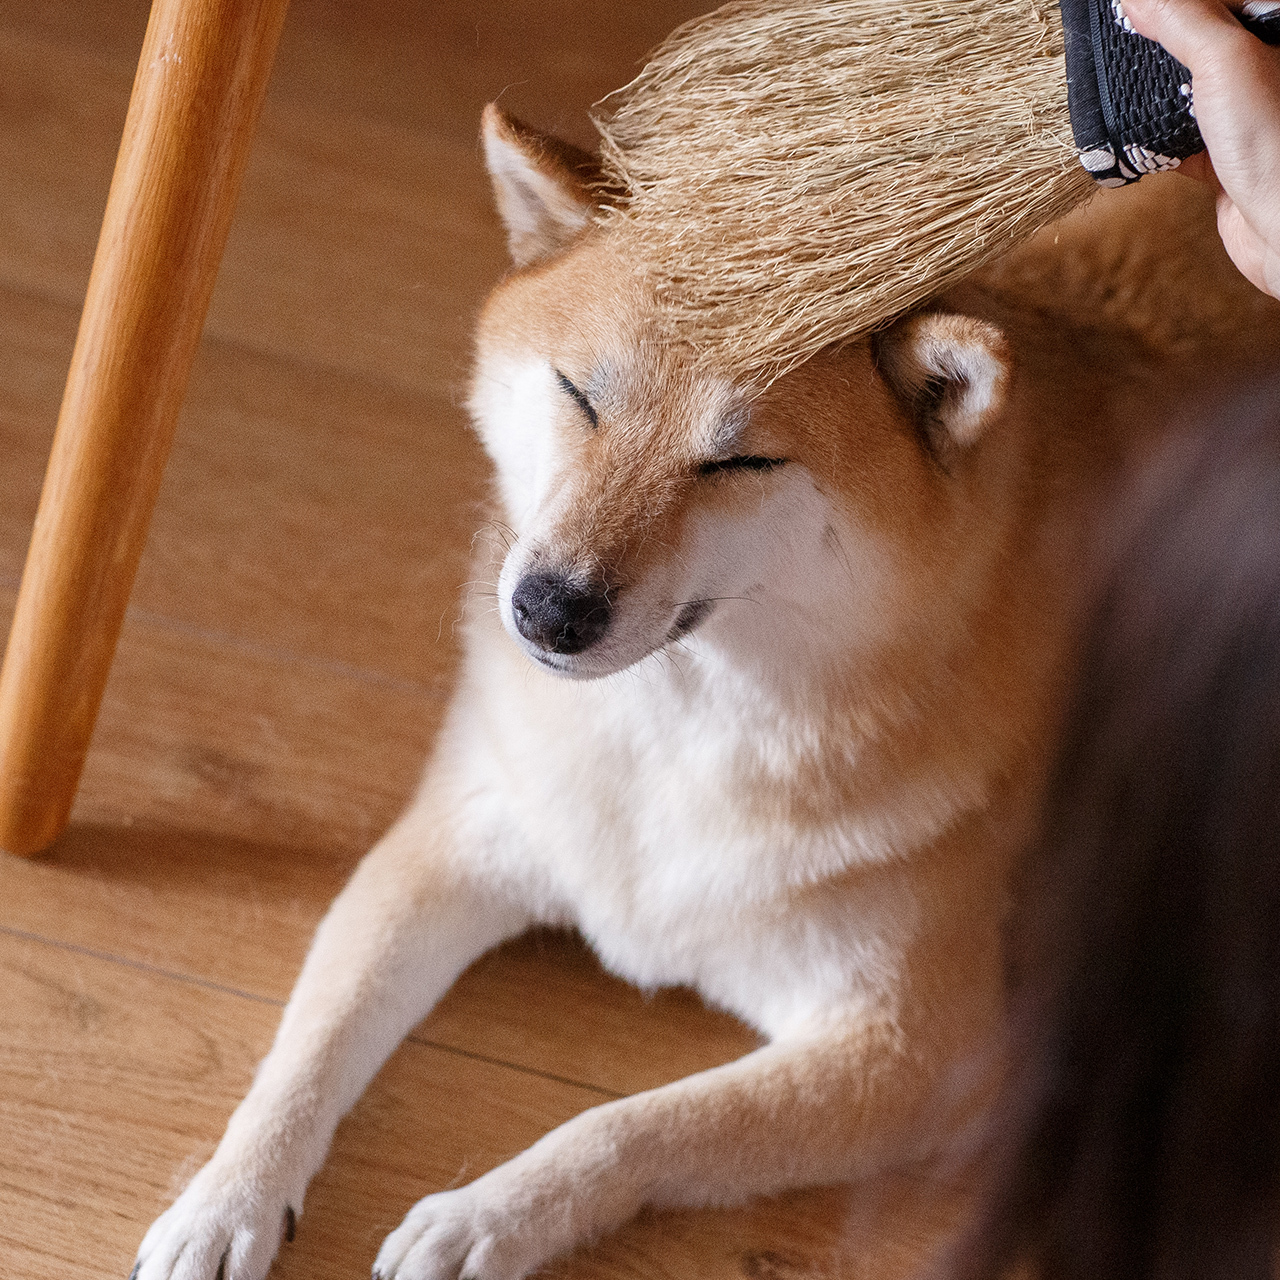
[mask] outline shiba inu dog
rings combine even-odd
[[[511,544],[485,552],[498,575],[498,613],[473,604],[459,688],[417,798],[357,871],[322,923],[272,1047],[215,1155],[144,1238],[138,1280],[262,1280],[339,1122],[388,1055],[476,956],[536,923],[577,927],[611,970],[645,987],[685,983],[758,1029],[767,1043],[737,1062],[587,1111],[469,1185],[426,1197],[387,1239],[373,1266],[381,1280],[513,1280],[650,1205],[723,1204],[792,1186],[845,1180],[937,1151],[989,1098],[1002,1016],[1000,931],[1010,870],[1023,847],[1053,743],[1090,511],[1168,377],[1175,336],[1155,337],[1146,295],[1114,289],[1119,268],[1069,240],[1049,267],[1028,259],[875,337],[824,354],[764,389],[732,385],[650,338],[654,299],[628,265],[624,238],[595,222],[591,160],[488,109],[483,143],[516,266],[483,311],[470,407],[496,469],[497,503]],[[1177,313],[1206,326],[1231,289],[1193,287],[1213,305]]]

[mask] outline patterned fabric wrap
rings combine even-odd
[[[1177,167],[1183,159],[1205,148],[1196,122],[1190,71],[1159,45],[1135,32],[1118,0],[1060,0],[1065,40],[1070,119],[1081,165],[1103,186],[1115,187],[1137,181],[1143,174]],[[1280,5],[1256,3],[1247,6],[1241,22],[1267,43],[1280,43]]]

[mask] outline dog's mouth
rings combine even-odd
[[[590,680],[617,673],[663,648],[688,636],[707,620],[717,602],[709,599],[699,599],[679,605],[674,620],[661,640],[651,644],[640,652],[631,652],[619,662],[620,655],[608,643],[588,646],[580,652],[562,653],[522,641],[520,647],[527,657],[542,669],[562,677],[579,680]],[[519,641],[519,633],[517,628],[513,633]]]
[[[690,602],[682,606],[673,625],[667,635],[665,643],[671,643],[691,634],[707,617],[715,606],[713,601],[704,599]]]
[[[532,660],[542,667],[559,674],[573,674],[576,665],[572,657],[557,654],[551,652],[541,651],[529,646],[525,646],[522,651]]]

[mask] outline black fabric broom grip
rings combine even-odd
[[[1193,85],[1190,71],[1154,42],[1136,33],[1124,15],[1120,0],[1060,0],[1066,53],[1069,111],[1080,164],[1103,186],[1121,186],[1138,180],[1146,173],[1175,168],[1183,159],[1205,149],[1195,118]],[[1237,17],[1245,28],[1269,45],[1280,45],[1280,3],[1253,0]]]
[[[1246,29],[1269,45],[1280,45],[1280,3],[1262,12],[1245,11],[1237,14],[1237,18]]]

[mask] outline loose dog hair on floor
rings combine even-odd
[[[1125,539],[1101,594],[1039,852],[1031,865],[1011,958],[1021,974],[1016,1019],[1019,1048],[997,1139],[996,1173],[977,1228],[948,1272],[950,1280],[989,1280],[1021,1261],[1045,1280],[1263,1280],[1274,1275],[1280,1203],[1280,383],[1212,420],[1164,456],[1133,534]]]

